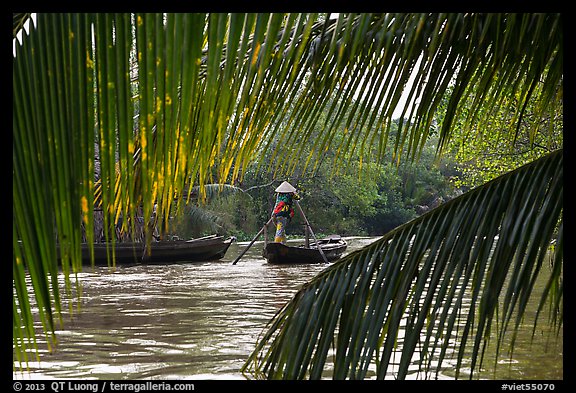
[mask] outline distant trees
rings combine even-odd
[[[504,90],[508,93],[498,103],[480,110],[475,116],[479,119],[489,118],[490,122],[470,122],[471,106],[475,98],[474,93],[469,97],[452,119],[453,125],[452,135],[446,149],[456,169],[451,177],[454,185],[460,188],[467,189],[481,185],[505,173],[537,159],[563,147],[563,121],[562,84],[549,86],[555,97],[554,104],[549,106],[542,117],[542,98],[544,93],[543,83],[537,83],[529,99],[524,101],[522,93],[509,86]],[[448,93],[444,99],[436,117],[439,124],[445,120]],[[524,114],[519,122],[519,112]]]
[[[235,185],[248,192],[230,193],[228,189],[221,195],[213,195],[204,203],[195,200],[172,219],[169,232],[182,237],[200,236],[217,231],[234,235],[241,239],[250,239],[268,219],[274,202],[274,188],[286,178],[297,187],[302,198],[302,205],[315,231],[320,234],[361,235],[381,235],[452,198],[457,192],[447,176],[451,174],[450,170],[454,165],[449,158],[436,162],[434,138],[425,146],[418,162],[403,161],[397,167],[389,153],[381,163],[374,159],[363,163],[357,153],[346,158],[348,165],[337,169],[334,160],[336,148],[325,150],[321,164],[314,170],[299,171],[286,177],[264,170],[271,166],[272,153],[268,153],[249,166],[243,178]],[[297,214],[290,226],[289,235],[300,236],[304,234],[303,220]],[[340,130],[334,139],[342,138],[344,131]],[[309,153],[310,147],[305,145],[301,149]],[[395,133],[398,121],[392,126]]]

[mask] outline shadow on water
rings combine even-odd
[[[325,265],[269,265],[261,256],[262,242],[257,242],[236,265],[230,264],[248,243],[234,243],[223,260],[203,263],[119,267],[114,273],[105,268],[87,268],[79,276],[82,286],[82,311],[71,318],[64,314],[64,329],[57,332],[59,343],[54,353],[41,352],[41,362],[29,362],[30,373],[13,372],[16,379],[168,379],[245,379],[239,370],[253,350],[258,338],[268,322],[302,285],[324,269]],[[510,364],[485,378],[562,379],[562,336],[556,341],[548,341],[548,354],[540,353],[541,357],[533,370],[527,360],[533,357],[529,345],[518,347]],[[377,238],[349,238],[349,252],[368,244]],[[532,346],[540,348],[538,341],[549,340],[543,331],[541,340],[538,335]],[[445,373],[443,368],[441,378],[453,378],[449,370]],[[539,365],[546,361],[546,370]],[[39,342],[41,350],[46,346]]]

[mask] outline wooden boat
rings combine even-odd
[[[324,261],[315,243],[310,244],[309,247],[303,246],[289,246],[279,243],[272,242],[267,244],[263,252],[263,256],[267,259],[268,263],[275,264],[304,264],[323,263]],[[347,248],[347,242],[338,235],[333,235],[327,238],[317,241],[326,257],[329,262],[339,259]]]
[[[116,264],[134,264],[138,263],[149,264],[156,264],[180,262],[193,262],[217,260],[223,258],[230,245],[236,239],[232,237],[226,239],[222,236],[211,235],[206,237],[189,240],[183,240],[161,241],[150,243],[150,254],[145,253],[145,243],[133,242],[115,243]],[[106,243],[94,243],[94,264],[98,266],[107,266],[107,247]],[[82,244],[82,262],[87,265],[91,265],[90,252],[88,244]]]

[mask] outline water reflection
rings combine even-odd
[[[64,329],[57,332],[59,344],[54,354],[41,353],[41,363],[30,362],[30,374],[14,373],[14,378],[66,379],[71,378],[94,379],[245,379],[239,370],[255,346],[256,341],[270,319],[296,292],[300,286],[324,269],[325,265],[270,265],[260,256],[262,244],[256,243],[236,266],[230,263],[243,250],[247,243],[232,244],[224,260],[206,263],[119,267],[114,273],[105,268],[88,269],[79,276],[82,283],[82,312],[70,318],[66,315]],[[553,350],[548,356],[546,374],[542,374],[540,363],[536,363],[528,378],[562,378],[561,339],[557,343],[549,343]],[[375,239],[353,238],[349,240],[349,252],[363,246]],[[448,366],[441,371],[439,378],[453,378]],[[522,378],[515,373],[504,376],[498,374],[495,378]],[[529,369],[523,361],[515,365],[524,372]],[[532,355],[516,349],[514,360],[521,353],[529,359]],[[416,378],[419,372],[416,367],[409,377]]]

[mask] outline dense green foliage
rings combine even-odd
[[[470,121],[470,107],[476,96],[473,92],[465,101],[453,119],[453,130],[446,149],[447,154],[455,164],[456,170],[452,179],[454,186],[466,189],[478,186],[560,148],[563,146],[563,123],[562,84],[557,85],[554,91],[555,101],[545,112],[543,117],[536,116],[542,93],[542,83],[535,85],[531,96],[524,104],[520,92],[513,90],[512,86],[507,87],[507,93],[498,105],[481,109],[476,116],[481,118],[490,117],[490,122],[478,124]],[[445,99],[436,117],[438,123],[443,123],[446,113],[447,98]],[[523,120],[516,124],[518,113],[523,110]]]
[[[397,167],[389,153],[382,162],[371,161],[362,163],[358,154],[346,158],[348,165],[338,170],[334,162],[335,149],[327,149],[321,162],[313,171],[297,172],[285,178],[262,169],[273,167],[270,163],[271,154],[266,154],[248,168],[242,179],[235,184],[247,192],[225,193],[202,202],[196,200],[172,219],[169,233],[184,238],[218,232],[233,235],[242,240],[249,240],[269,218],[275,198],[274,188],[286,178],[297,187],[305,213],[316,233],[326,235],[334,233],[347,236],[362,235],[381,235],[452,198],[456,192],[447,177],[451,172],[445,160],[438,162],[435,156],[435,145],[431,141],[424,148],[419,160],[414,162],[403,161]],[[304,220],[297,213],[291,223],[288,231],[290,236],[302,236],[304,232]],[[343,138],[341,129],[337,138]],[[310,148],[302,147],[308,153]]]

